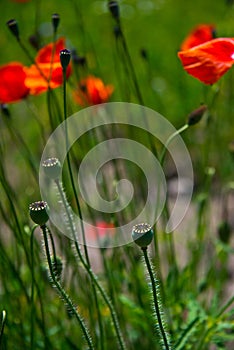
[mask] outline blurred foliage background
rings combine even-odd
[[[208,186],[211,201],[222,194],[224,190],[233,180],[234,163],[228,147],[234,138],[233,118],[234,114],[234,72],[232,68],[215,86],[205,86],[184,71],[177,55],[181,42],[191,29],[199,23],[210,23],[216,25],[218,37],[234,37],[234,17],[233,0],[198,0],[194,1],[180,0],[119,0],[121,21],[145,105],[159,112],[178,128],[184,125],[188,114],[202,103],[207,104],[209,113],[200,123],[182,135],[192,157],[195,176],[195,200],[201,221],[193,224],[202,231],[202,239],[208,230],[208,225],[216,213],[211,213],[205,219],[199,212],[203,212],[207,192],[207,168],[215,170],[211,188]],[[6,26],[6,22],[13,18],[17,20],[22,40],[34,58],[36,52],[29,42],[31,36],[39,32],[40,46],[45,45],[52,41],[51,14],[58,13],[61,18],[57,36],[65,36],[68,49],[76,49],[79,54],[87,58],[87,73],[101,77],[106,84],[112,84],[115,89],[110,101],[140,102],[129,91],[129,82],[124,70],[124,64],[116,47],[113,20],[108,12],[107,1],[77,0],[33,0],[23,3],[7,0],[0,0],[0,65],[19,60],[26,65],[31,64]],[[228,271],[220,268],[228,262],[227,255],[233,253],[230,247],[223,249],[223,245],[210,246],[210,242],[205,246],[201,240],[197,246],[190,244],[191,265],[185,267],[180,279],[169,269],[167,277],[167,306],[175,317],[175,323],[170,327],[175,331],[185,329],[183,322],[192,323],[197,315],[201,316],[200,328],[194,332],[197,337],[202,333],[204,319],[215,323],[214,315],[222,290],[222,284],[229,279]],[[152,348],[154,342],[146,333],[153,331],[153,325],[147,323],[152,314],[150,308],[145,311],[141,303],[148,298],[147,284],[142,283],[144,276],[138,254],[128,247],[122,247],[107,256],[109,276],[101,275],[101,280],[119,303],[116,310],[122,315],[121,324],[125,336],[129,338],[128,350],[135,349],[140,338],[144,349]],[[1,250],[2,258],[1,271],[2,303],[9,306],[9,324],[6,330],[10,350],[29,349],[30,315],[26,294],[30,295],[31,281],[30,269],[25,260],[25,251],[9,233],[9,227],[1,223]],[[45,301],[45,324],[41,320],[40,305],[37,305],[38,328],[37,349],[43,348],[45,343],[50,349],[85,349],[78,344],[76,330],[61,302],[50,289],[44,265],[38,265],[41,260],[40,243],[35,240],[35,259],[38,263],[35,274],[40,285],[41,300]],[[18,208],[25,208],[20,213],[21,226],[25,225],[25,237],[29,238],[28,213],[28,203],[38,199],[39,193],[37,176],[32,177],[28,165],[17,142],[6,129],[6,124],[1,115],[0,126],[0,137],[4,146],[5,158],[0,161],[17,199]],[[31,152],[36,169],[38,169],[45,142],[42,138],[37,119],[42,123],[45,139],[51,134],[48,117],[46,93],[8,106],[10,114],[10,123],[16,129]],[[78,290],[82,314],[90,320],[90,325],[95,324],[96,314],[92,316],[92,309],[87,300],[92,297],[91,291],[86,289],[87,277],[82,270],[72,269],[76,259],[70,254],[68,240],[60,237],[58,241],[59,250],[65,252],[67,266],[71,264],[64,279],[65,286],[69,287],[72,297],[76,298]],[[208,267],[204,269],[207,273],[195,288],[193,278],[195,269],[199,270],[199,263],[195,267],[197,249],[202,247],[199,258],[204,254]],[[225,323],[217,323],[219,330],[215,349],[225,349],[224,338],[231,342],[233,335],[233,321],[228,324],[231,333],[226,332]],[[110,343],[114,340],[105,317],[109,312],[102,304],[102,314]],[[80,109],[68,95],[68,110],[71,115]],[[2,190],[1,197],[4,207],[10,212],[10,206]],[[70,93],[76,83],[74,75],[69,81],[68,89]],[[55,90],[61,107],[62,87]],[[187,349],[195,349],[196,336]],[[179,253],[185,238],[181,236],[179,240]],[[132,293],[136,285],[140,286],[136,294]],[[216,287],[213,300],[209,295]],[[114,292],[111,288],[110,278],[114,285]],[[212,270],[216,262],[219,268]],[[130,320],[126,326],[125,319]]]

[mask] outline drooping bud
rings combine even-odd
[[[52,15],[52,23],[54,31],[55,32],[56,32],[60,22],[60,18],[59,14],[56,13]]]
[[[44,226],[49,219],[48,212],[48,206],[46,202],[42,201],[36,201],[38,202],[31,203],[29,206],[29,213],[32,220],[35,223],[41,226]]]
[[[114,19],[116,19],[118,22],[119,18],[119,6],[117,2],[118,1],[112,0],[108,2],[108,7]]]
[[[70,50],[66,49],[62,49],[64,50],[60,50],[60,62],[63,69],[64,70],[66,70],[70,62],[71,54]]]
[[[207,106],[205,105],[201,105],[200,107],[192,111],[188,116],[187,120],[187,124],[190,126],[197,124],[202,118],[204,114],[207,110]]]
[[[136,225],[135,225],[132,230],[132,237],[135,243],[142,248],[146,248],[152,241],[154,233],[152,227],[147,223],[141,223]]]
[[[15,36],[18,41],[19,39],[19,30],[17,21],[14,19],[10,19],[12,20],[7,21],[7,25],[10,30],[14,36]]]
[[[61,170],[61,165],[58,159],[56,158],[49,158],[42,162],[42,166],[46,175],[51,179],[55,180],[59,178]]]

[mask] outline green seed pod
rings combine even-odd
[[[112,0],[108,2],[108,7],[111,13],[114,18],[114,19],[119,20],[119,7],[117,1],[112,1]]]
[[[144,248],[148,246],[152,241],[154,233],[152,228],[149,224],[145,223],[141,223],[134,226],[132,232],[132,237],[135,243],[142,248]]]
[[[58,159],[56,158],[50,158],[43,161],[42,166],[44,169],[45,174],[51,179],[55,180],[59,178],[61,170],[61,165]]]
[[[55,32],[56,32],[60,21],[60,18],[59,14],[55,13],[52,15],[52,24]]]
[[[41,226],[45,225],[49,218],[48,213],[48,206],[46,202],[42,201],[36,201],[38,202],[31,203],[29,206],[29,213],[32,220],[35,223]]]
[[[19,30],[17,21],[14,19],[10,19],[12,20],[7,21],[7,25],[10,30],[14,36],[15,36],[18,41],[19,37]]]
[[[64,50],[60,50],[60,62],[62,67],[64,71],[66,70],[70,62],[71,56],[71,52],[67,49],[62,49]]]

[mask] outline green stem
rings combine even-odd
[[[164,163],[165,158],[167,150],[167,149],[169,145],[177,135],[181,134],[182,132],[186,130],[189,126],[190,125],[186,124],[185,125],[181,127],[181,128],[176,131],[170,136],[169,137],[163,146],[163,149],[161,155],[159,159],[161,165],[165,164]]]
[[[57,180],[56,182],[61,199],[64,207],[66,211],[66,213],[74,242],[75,248],[77,253],[80,260],[87,272],[91,280],[97,288],[104,300],[110,311],[112,319],[116,334],[119,344],[121,350],[125,350],[126,349],[124,341],[121,332],[118,319],[116,313],[112,304],[111,301],[107,295],[105,291],[99,283],[98,278],[93,272],[89,265],[88,265],[84,259],[79,247],[78,240],[74,226],[72,217],[69,206],[67,202],[66,197],[59,182]]]
[[[57,289],[62,298],[66,303],[68,307],[72,310],[72,312],[75,316],[79,324],[84,335],[86,341],[90,350],[95,350],[92,341],[91,337],[88,330],[81,317],[77,311],[77,309],[74,305],[70,298],[61,285],[57,279],[54,273],[54,271],[51,260],[49,247],[47,235],[47,227],[44,225],[41,227],[43,235],[47,260],[51,277],[54,285]]]
[[[81,226],[82,237],[84,248],[85,255],[88,266],[90,264],[87,247],[86,242],[84,227],[83,222],[83,218],[81,208],[77,194],[77,193],[72,172],[70,157],[68,150],[69,144],[68,139],[67,118],[67,111],[66,104],[67,106],[66,97],[66,71],[64,68],[63,73],[63,91],[64,89],[63,98],[64,111],[65,131],[66,144],[67,154],[67,161],[69,174],[71,182],[72,188],[74,194],[80,220]]]
[[[34,234],[35,230],[37,227],[37,225],[35,225],[32,229],[30,240],[30,244],[31,260],[31,277],[32,281],[31,282],[31,321],[30,319],[31,327],[30,336],[31,340],[30,341],[32,350],[34,349],[34,316],[35,312],[34,301],[34,243]]]
[[[160,309],[159,293],[157,289],[157,283],[155,278],[154,277],[153,269],[152,269],[150,261],[148,257],[147,251],[147,247],[143,247],[142,249],[145,261],[150,278],[153,295],[154,306],[158,322],[160,334],[162,338],[163,343],[166,350],[170,350],[171,348],[169,344],[168,336],[164,328],[162,316],[162,312]]]
[[[234,296],[232,297],[231,297],[227,303],[223,306],[216,316],[216,318],[219,318],[226,310],[233,302],[234,304]]]
[[[71,163],[69,151],[68,128],[67,127],[67,110],[66,89],[66,69],[63,69],[63,101],[64,111],[65,133],[65,138],[67,153],[67,160],[68,170],[72,187],[73,192],[75,197],[76,205],[78,210],[78,214],[80,219],[81,230],[85,256],[88,267],[90,268],[90,261],[87,247],[84,227],[83,222],[83,218],[81,208],[76,189],[73,176]],[[94,295],[95,303],[97,311],[100,333],[100,338],[103,349],[104,340],[103,337],[103,328],[102,324],[100,311],[97,298],[95,286],[92,281],[92,286]],[[69,223],[73,226],[73,222]],[[59,184],[58,182],[57,185]]]

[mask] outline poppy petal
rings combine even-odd
[[[199,45],[203,43],[211,40],[214,39],[215,27],[214,25],[208,24],[201,24],[197,26],[192,30],[192,31],[184,40],[181,45],[181,51],[187,50],[195,46]]]
[[[85,79],[84,79],[80,82],[79,87],[74,93],[74,98],[77,103],[82,106],[87,105],[94,105],[104,103],[108,101],[114,89],[113,86],[109,85],[105,85],[101,79],[93,76],[89,76]]]
[[[55,48],[52,63],[53,43],[47,45],[39,51],[35,59],[36,63],[32,65],[28,68],[24,68],[27,76],[26,80],[26,84],[30,90],[30,94],[35,95],[47,91],[49,87],[52,89],[59,87],[63,82],[63,74],[61,65],[60,60],[60,50],[65,47],[65,39],[60,37],[55,44]],[[71,63],[67,68],[66,75],[68,79],[71,73]]]
[[[222,75],[226,73],[230,69],[234,63],[234,39],[230,38],[217,38],[209,41],[205,43],[194,47],[188,50],[178,52],[178,56],[182,63],[184,68],[188,73],[206,84],[212,84],[218,81]]]
[[[53,49],[54,46],[54,50],[53,63],[60,62],[60,50],[64,49],[65,47],[65,38],[61,37],[63,38],[58,39],[55,44],[55,46],[54,43],[51,43],[45,46],[41,49],[39,51],[37,55],[35,60],[37,64],[47,63],[51,63],[51,60]]]
[[[26,75],[25,70],[24,72],[24,67],[21,63],[17,62],[11,62],[11,63],[4,65],[0,67],[0,74],[1,78],[0,83],[0,103],[9,103],[16,102],[26,97],[29,93],[29,88],[25,85]]]

